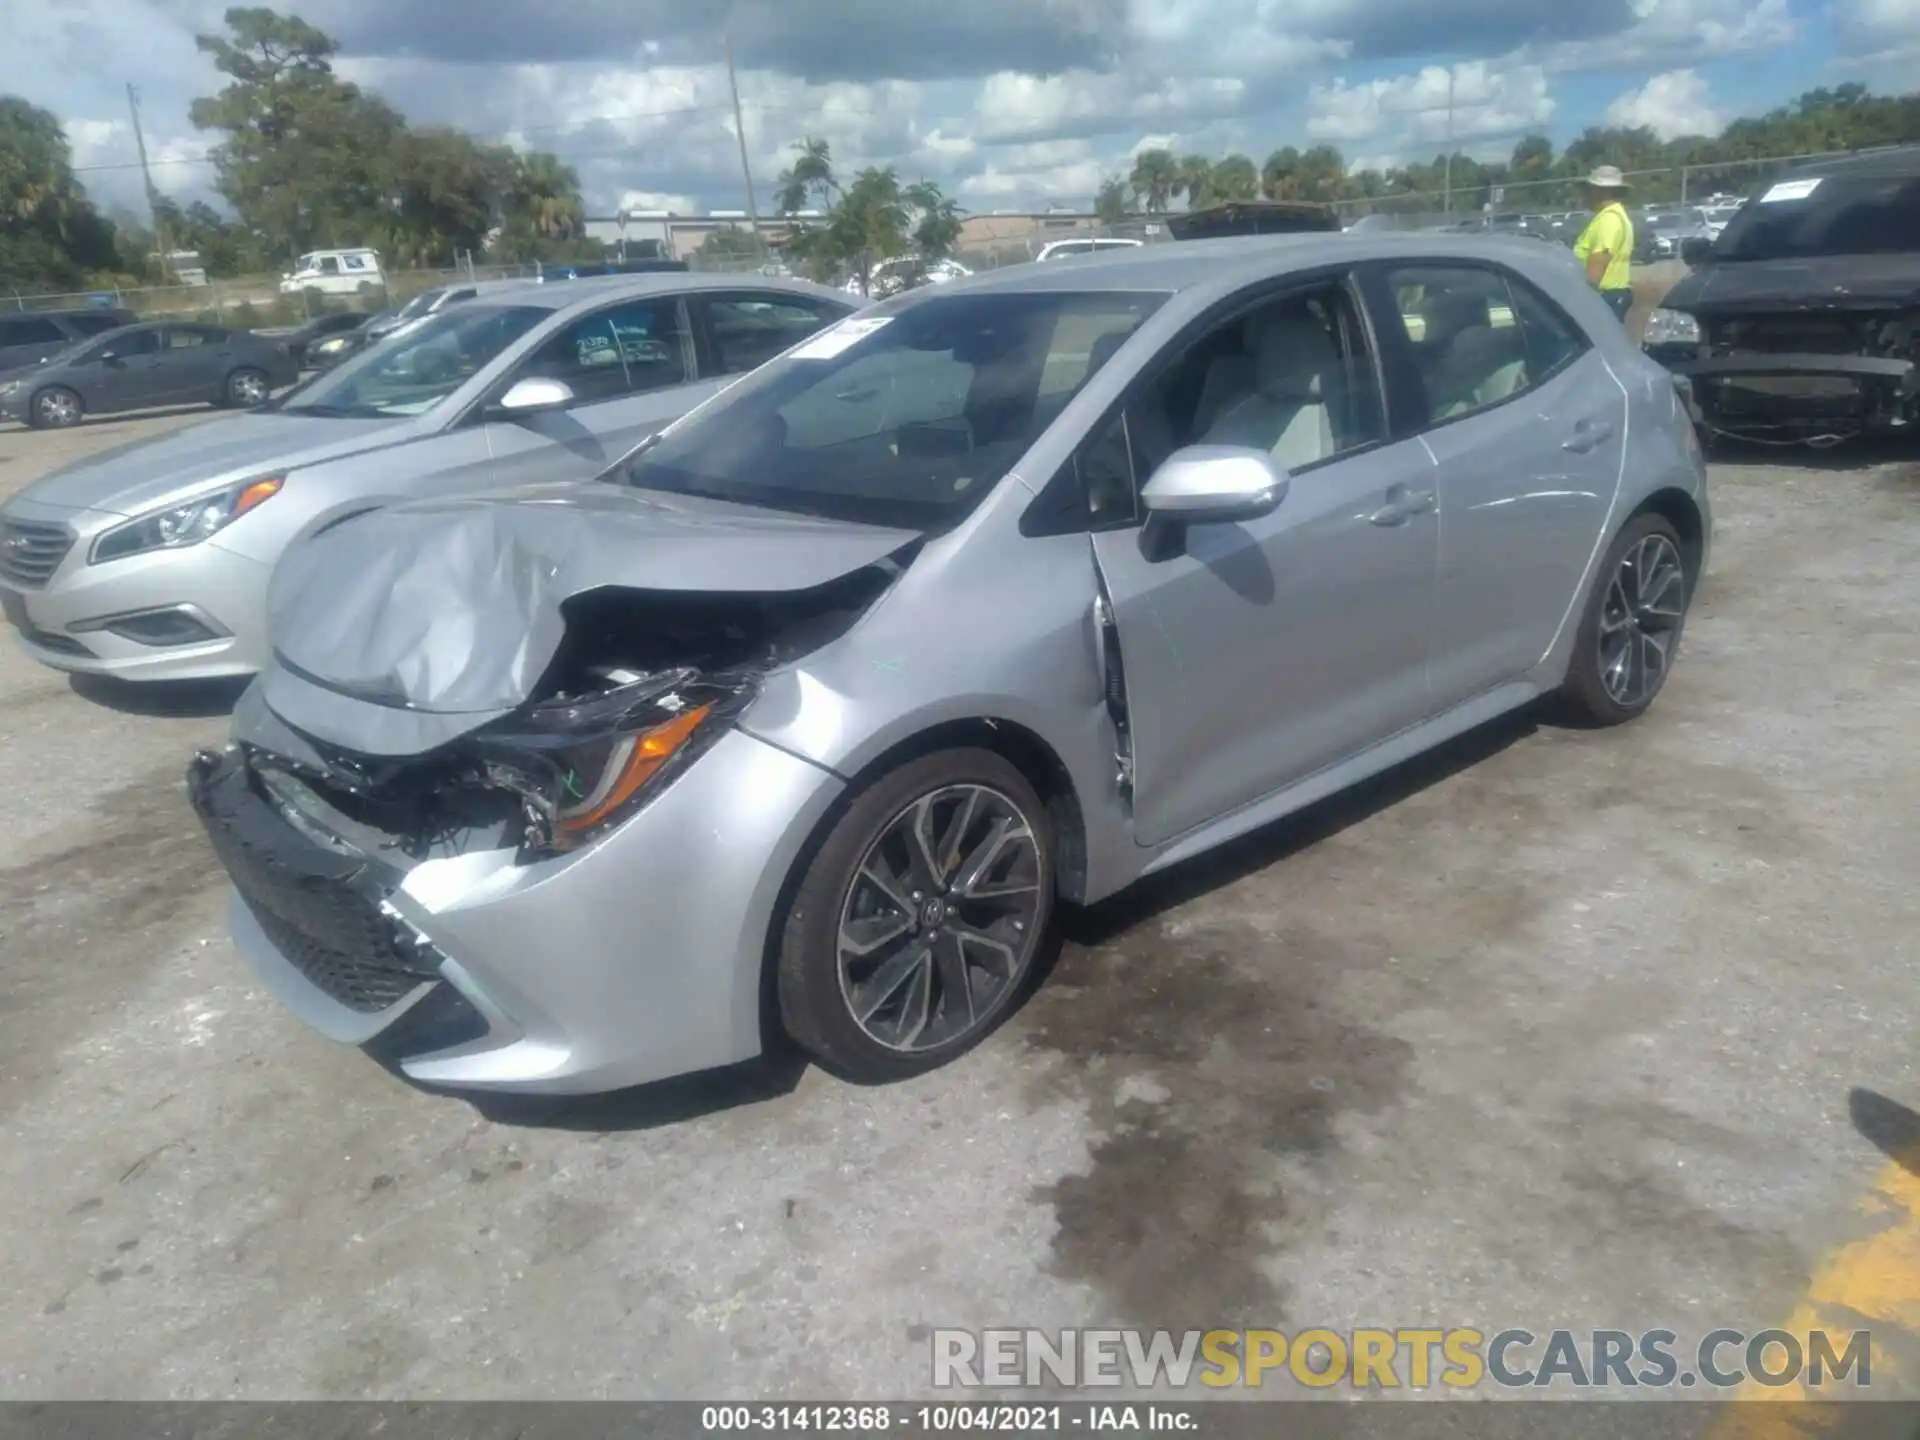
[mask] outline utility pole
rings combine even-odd
[[[729,32],[725,38],[725,51],[731,95],[744,182],[750,230],[757,250],[764,254],[745,131],[731,44],[731,37]]]
[[[170,251],[165,234],[159,197],[151,177],[139,110],[139,91],[129,82],[126,87],[133,129],[146,196],[154,229],[155,245],[159,255],[162,283],[166,281],[170,267],[169,262]]]
[[[1451,216],[1451,176],[1454,142],[1455,67],[1450,62],[1448,70],[1448,82],[1446,116],[1446,149],[1444,168],[1443,214]]]

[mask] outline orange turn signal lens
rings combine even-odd
[[[563,848],[581,843],[590,833],[625,806],[694,733],[713,708],[711,703],[688,710],[661,724],[629,737],[609,760],[606,774],[577,810],[561,813],[554,822],[554,841]]]
[[[278,493],[284,484],[284,477],[265,477],[246,486],[236,498],[231,517],[236,518]]]

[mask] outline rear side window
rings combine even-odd
[[[0,320],[0,345],[9,346],[60,343],[68,338],[59,325],[50,319],[26,318]]]
[[[710,298],[704,307],[719,373],[730,374],[751,371],[847,313],[815,301],[777,294],[745,294]]]
[[[1397,330],[1411,354],[1422,392],[1419,402],[1428,424],[1443,423],[1496,406],[1527,392],[1572,361],[1589,346],[1583,332],[1533,287],[1495,266],[1432,266],[1389,268],[1384,279],[1392,313],[1381,318],[1384,325]]]
[[[208,327],[172,327],[166,333],[166,349],[185,349],[220,343],[226,339],[225,332]]]

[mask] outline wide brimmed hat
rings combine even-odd
[[[1630,188],[1621,170],[1617,167],[1609,165],[1596,166],[1584,182],[1588,187],[1597,189],[1624,190]]]

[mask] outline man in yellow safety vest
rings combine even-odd
[[[1594,213],[1574,247],[1574,257],[1582,263],[1588,280],[1624,322],[1633,300],[1630,275],[1631,257],[1634,246],[1634,227],[1623,202],[1629,188],[1620,169],[1609,165],[1597,166],[1584,183],[1585,199]]]

